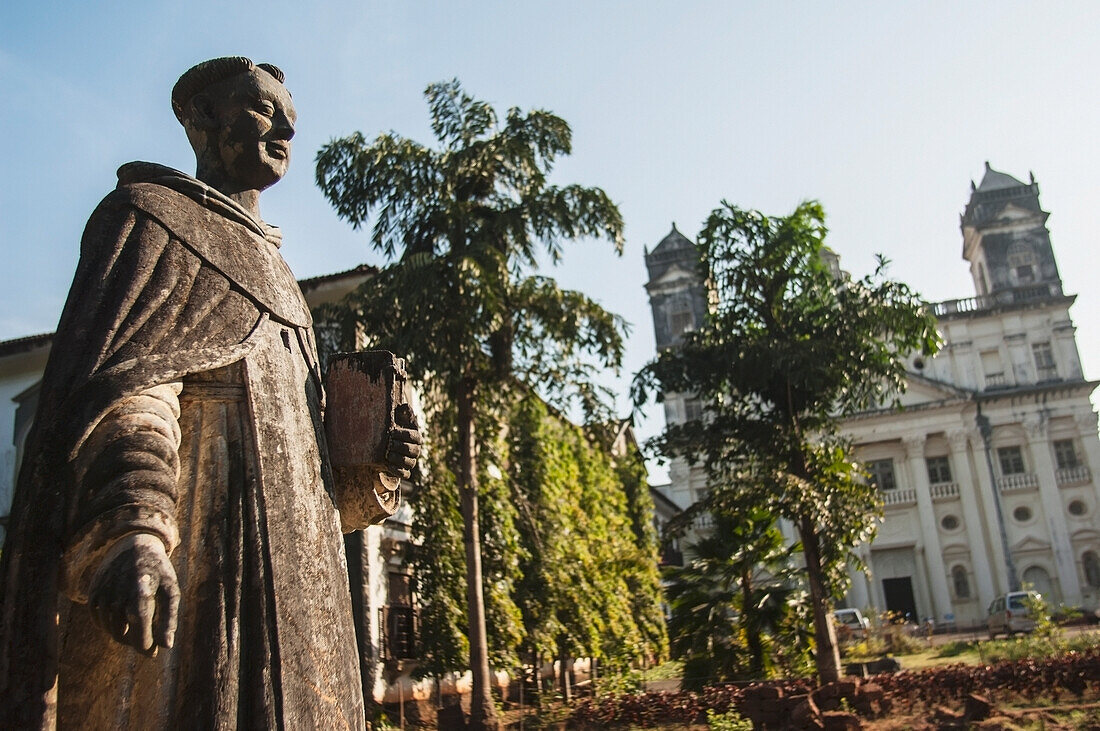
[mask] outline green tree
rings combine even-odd
[[[823,683],[839,676],[839,657],[829,615],[830,601],[846,588],[845,562],[852,547],[872,535],[880,504],[875,489],[864,480],[861,468],[850,459],[848,443],[837,434],[841,418],[876,406],[905,387],[905,356],[915,350],[931,355],[940,345],[935,323],[917,295],[905,285],[884,277],[886,262],[880,258],[874,274],[854,280],[828,266],[823,209],[815,202],[801,204],[789,217],[771,217],[724,203],[709,216],[699,237],[700,271],[713,296],[713,307],[705,325],[685,337],[682,346],[662,353],[637,376],[634,386],[635,403],[643,403],[649,394],[690,393],[704,404],[704,419],[668,427],[656,444],[663,453],[704,463],[712,489],[703,508],[719,512],[747,502],[789,519],[800,532],[815,631],[817,671]]]
[[[623,322],[580,293],[560,289],[552,279],[531,275],[542,251],[555,263],[561,256],[563,240],[604,236],[622,251],[622,221],[619,211],[600,188],[549,185],[547,177],[558,157],[571,151],[571,130],[564,120],[546,111],[510,109],[500,125],[493,107],[464,93],[457,81],[432,84],[425,91],[438,150],[389,132],[369,143],[359,132],[327,143],[317,155],[316,181],[339,215],[359,228],[373,216],[371,244],[391,262],[359,289],[347,306],[377,343],[407,357],[410,376],[423,384],[430,380],[442,395],[438,406],[453,411],[454,439],[440,440],[439,445],[454,445],[452,454],[442,456],[438,463],[453,473],[461,504],[465,553],[469,652],[475,687],[470,722],[475,728],[496,725],[490,689],[479,510],[479,426],[493,438],[501,432],[500,423],[486,427],[500,412],[500,403],[518,379],[558,402],[577,398],[588,414],[597,412],[600,393],[591,386],[593,369],[618,368],[621,361]]]
[[[510,423],[509,471],[522,525],[521,579],[517,585],[516,600],[522,610],[528,650],[536,667],[543,659],[560,659],[564,671],[573,657],[585,656],[608,662],[611,667],[632,660],[664,656],[666,637],[660,611],[660,583],[657,571],[656,541],[651,534],[638,541],[631,525],[632,513],[645,513],[644,498],[632,505],[630,493],[634,486],[622,481],[618,464],[614,464],[606,443],[554,413],[539,398],[530,396],[517,404]]]
[[[792,555],[797,546],[786,546],[771,514],[762,509],[748,507],[735,513],[714,515],[714,531],[689,547],[690,560],[685,566],[668,569],[666,591],[671,607],[669,627],[673,654],[685,661],[684,686],[696,690],[709,683],[767,678],[775,665],[774,639],[784,628],[784,623],[793,615],[791,602],[801,596]]]

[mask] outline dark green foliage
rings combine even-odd
[[[504,485],[488,477],[482,461],[507,427],[506,409],[519,381],[557,404],[578,404],[588,416],[607,412],[590,380],[594,371],[620,367],[625,323],[582,294],[560,289],[552,279],[533,275],[541,251],[557,262],[565,239],[605,237],[621,252],[623,219],[602,189],[551,185],[547,178],[557,158],[571,151],[571,132],[565,121],[545,111],[510,109],[501,123],[491,105],[474,99],[454,81],[430,85],[425,92],[439,148],[433,149],[389,132],[369,143],[360,132],[329,142],[317,155],[316,182],[339,214],[357,228],[371,221],[371,244],[391,262],[347,299],[342,309],[372,340],[372,344],[405,356],[410,378],[431,395],[432,461],[429,484],[454,485],[446,506],[421,513],[416,530],[440,552],[455,548],[454,512],[444,517],[440,511],[461,509],[464,520],[458,546],[465,553],[467,622],[452,609],[456,598],[450,570],[424,578],[424,588],[446,593],[432,619],[447,625],[425,633],[442,643],[432,652],[438,668],[459,669],[455,636],[460,627],[468,632],[473,684],[472,727],[492,726],[495,713],[490,693],[489,660],[512,665],[519,617],[510,597],[521,557]],[[418,503],[425,504],[435,496],[426,493]]]
[[[441,677],[444,673],[467,666],[469,649],[463,619],[465,615],[465,567],[462,546],[462,519],[459,509],[459,496],[454,474],[440,463],[433,439],[426,445],[425,466],[417,480],[418,488],[410,495],[415,517],[414,529],[416,540],[410,544],[406,559],[412,567],[419,610],[419,661],[416,671],[418,676]]]
[[[440,149],[432,149],[389,132],[368,143],[360,132],[329,142],[317,155],[317,183],[340,215],[359,228],[374,214],[371,244],[394,262],[365,284],[348,303],[369,335],[389,349],[407,356],[411,376],[419,380],[429,374],[452,392],[463,382],[483,390],[507,384],[514,376],[555,402],[576,401],[589,413],[598,413],[602,404],[590,381],[594,371],[619,367],[625,322],[579,292],[560,289],[552,278],[531,275],[541,249],[555,262],[561,258],[563,240],[604,236],[622,251],[621,213],[601,189],[576,186],[556,187],[546,181],[555,160],[571,151],[571,132],[565,121],[545,111],[510,109],[501,127],[491,106],[471,98],[455,81],[430,85],[426,92]]]
[[[563,654],[596,657],[615,667],[633,659],[662,657],[667,646],[660,610],[660,592],[655,541],[650,533],[639,537],[632,529],[632,514],[653,515],[648,491],[639,494],[636,469],[618,469],[603,445],[551,411],[539,398],[529,396],[518,403],[509,422],[510,469],[524,547],[516,599],[522,610],[526,634],[525,647],[538,658],[553,658]],[[618,456],[618,464],[637,463],[637,453]],[[632,479],[624,484],[623,473]]]
[[[434,416],[426,440],[424,467],[417,479],[418,486],[412,495],[414,541],[410,545],[406,560],[413,569],[420,618],[418,643],[420,652],[415,675],[436,677],[468,667],[466,580],[463,545],[463,523],[454,465],[448,465],[447,458],[454,456],[454,411],[433,405],[444,396],[431,389],[423,395],[426,407]],[[509,484],[483,470],[479,480],[479,511],[488,649],[492,667],[511,668],[518,664],[516,649],[521,646],[524,628],[513,595],[521,552]],[[504,463],[499,439],[483,445],[484,465]]]
[[[871,537],[880,503],[873,487],[867,484],[836,429],[841,418],[876,406],[904,388],[904,356],[913,351],[933,354],[940,344],[933,319],[916,294],[903,284],[884,278],[884,260],[872,275],[854,280],[828,268],[823,210],[817,203],[803,203],[788,217],[771,217],[725,204],[712,212],[699,236],[700,272],[714,296],[712,314],[701,328],[685,336],[682,347],[664,352],[637,376],[634,386],[635,401],[642,404],[650,394],[691,393],[705,406],[703,420],[670,426],[655,444],[663,454],[683,456],[706,467],[711,490],[707,502],[695,509],[728,513],[747,503],[789,519],[800,532],[806,564],[822,680],[836,677],[838,660],[826,617],[829,599],[842,593],[846,586],[845,562],[852,546]]]
[[[667,654],[667,631],[664,613],[660,603],[659,542],[654,522],[654,505],[649,491],[648,476],[641,453],[634,445],[630,445],[629,451],[615,460],[615,470],[618,483],[624,491],[627,514],[633,535],[634,549],[627,557],[625,576],[632,607],[632,614],[647,653],[659,659]]]
[[[788,643],[792,636],[792,621],[803,619],[797,610],[802,593],[798,588],[791,554],[796,547],[786,546],[772,516],[762,510],[750,508],[732,515],[716,515],[713,532],[688,548],[692,559],[684,566],[666,570],[667,594],[672,612],[669,627],[673,655],[685,661],[683,688],[695,690],[714,683],[769,677],[778,666],[789,670],[791,649],[807,650],[805,643]]]

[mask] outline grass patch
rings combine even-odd
[[[676,660],[670,660],[645,670],[641,672],[641,677],[644,681],[677,679],[683,676],[683,662]]]

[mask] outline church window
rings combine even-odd
[[[691,398],[685,400],[684,405],[685,421],[698,421],[702,419],[703,410],[701,402],[697,399]]]
[[[680,301],[673,303],[669,310],[668,316],[669,332],[671,337],[676,337],[686,332],[694,329],[695,325],[694,316],[689,302]]]
[[[1072,500],[1067,507],[1067,509],[1070,514],[1078,517],[1083,516],[1087,513],[1087,506],[1082,500]]]
[[[1048,380],[1056,377],[1057,373],[1052,349],[1049,342],[1032,343],[1032,348],[1037,374],[1037,380]]]
[[[987,350],[980,353],[980,357],[985,381],[987,387],[1002,386],[1006,384],[1006,382],[999,352],[996,350]]]
[[[1006,476],[1025,473],[1025,467],[1020,446],[1008,446],[1002,447],[997,450],[1002,475]]]
[[[1028,522],[1033,516],[1032,510],[1026,506],[1019,506],[1013,510],[1013,517],[1017,522],[1024,523]]]
[[[956,598],[961,599],[968,599],[971,595],[968,577],[965,567],[957,564],[951,571]]]
[[[1053,441],[1057,467],[1059,469],[1068,469],[1078,467],[1080,463],[1078,459],[1073,439],[1071,439]]]
[[[893,459],[870,460],[866,465],[866,467],[871,476],[871,482],[881,490],[894,490],[897,486],[895,476]]]
[[[952,479],[951,471],[949,462],[947,456],[940,456],[938,457],[930,457],[926,459],[929,481],[932,484],[939,484],[950,483]]]
[[[1015,243],[1008,249],[1008,264],[1017,284],[1029,284],[1036,280],[1036,270],[1037,261],[1033,250],[1029,245],[1021,243]]]
[[[1086,582],[1091,588],[1100,588],[1100,559],[1096,552],[1090,550],[1085,552],[1082,556],[1082,564],[1084,571]]]
[[[955,530],[960,526],[960,522],[957,516],[953,515],[947,515],[942,518],[940,523],[943,529],[949,531]]]

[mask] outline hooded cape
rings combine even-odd
[[[93,493],[79,480],[74,463],[82,446],[117,403],[164,384],[181,384],[207,373],[225,373],[232,367],[252,372],[252,394],[238,411],[246,421],[245,453],[265,438],[279,452],[290,449],[294,464],[313,464],[312,473],[297,476],[306,486],[286,490],[271,484],[244,488],[237,532],[245,553],[253,551],[258,567],[229,566],[241,603],[257,602],[263,658],[251,672],[246,663],[230,671],[260,678],[264,721],[244,709],[213,711],[216,725],[292,725],[310,723],[362,725],[362,700],[355,655],[351,621],[345,564],[332,499],[319,500],[316,493],[332,490],[320,420],[323,399],[309,312],[294,277],[278,253],[279,231],[253,218],[235,202],[184,173],[148,163],[131,163],[119,169],[119,184],[91,215],[82,239],[80,261],[56,333],[13,502],[10,530],[0,563],[0,725],[7,727],[51,727],[55,721],[62,636],[83,606],[68,602],[64,555],[97,550],[119,536],[151,525],[171,549],[174,485],[157,492],[138,487]],[[278,596],[279,582],[328,582],[319,617],[330,632],[304,626],[304,634],[321,633],[315,641],[351,649],[299,646],[310,639],[278,629],[297,609],[298,598]],[[304,375],[294,396],[297,413],[287,412],[276,379],[265,379],[259,370],[292,352]],[[295,719],[284,716],[300,689],[279,674],[297,675],[324,700],[322,711]],[[280,423],[290,419],[314,431],[299,455],[279,438]],[[274,554],[291,551],[288,542],[319,541],[309,572]],[[310,660],[324,671],[315,678],[297,657],[336,652],[336,656]],[[270,469],[248,455],[241,474]],[[311,501],[299,518],[294,501]],[[258,412],[274,401],[271,415]],[[273,345],[281,336],[286,353]],[[234,618],[224,630],[232,636]]]

